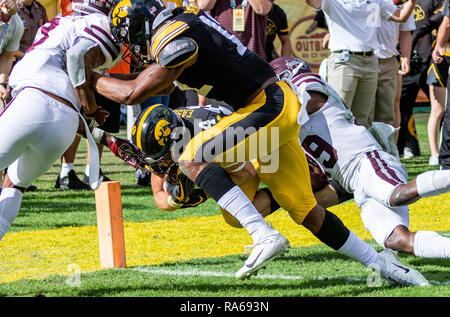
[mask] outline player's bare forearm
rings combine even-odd
[[[182,68],[171,69],[167,69],[157,64],[153,64],[144,70],[133,80],[122,80],[110,77],[98,76],[94,79],[94,86],[96,91],[107,98],[122,104],[134,105],[142,102],[168,88],[172,86],[172,84],[178,77],[181,74]]]
[[[93,90],[90,88],[88,84],[86,84],[76,88],[76,92],[81,104],[83,110],[86,115],[90,115],[95,113],[97,110],[97,106]]]
[[[168,204],[168,199],[170,195],[164,191],[163,182],[164,184],[164,177],[153,173],[151,175],[151,185],[153,193],[154,201],[157,207],[162,210],[167,211],[173,211],[177,209],[173,207]]]

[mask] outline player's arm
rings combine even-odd
[[[416,0],[409,0],[404,4],[402,8],[396,10],[393,15],[390,16],[389,20],[392,21],[401,23],[406,22],[413,11],[416,3]]]
[[[110,99],[123,104],[138,104],[148,99],[149,97],[157,95],[166,90],[173,87],[173,83],[181,74],[185,69],[193,65],[197,61],[198,53],[198,47],[195,41],[186,37],[179,37],[166,43],[164,47],[159,50],[155,59],[156,63],[150,65],[145,69],[133,80],[122,80],[115,78],[109,78],[96,76],[94,81],[97,92]],[[169,43],[174,45],[168,45]]]
[[[254,12],[258,15],[264,16],[268,15],[272,8],[273,4],[273,2],[268,0],[249,0],[248,2],[252,8]]]
[[[92,78],[93,69],[105,63],[106,58],[103,54],[99,45],[88,39],[82,38],[67,51],[67,68],[69,75],[85,114],[88,115],[95,113],[97,109],[97,107],[92,86],[93,85]]]
[[[151,173],[151,186],[152,188],[154,201],[157,207],[158,208],[165,211],[174,211],[178,209],[170,205],[169,206],[168,200],[170,196],[170,194],[166,193],[164,190],[164,175],[154,174],[156,173]]]

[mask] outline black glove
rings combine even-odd
[[[205,192],[201,189],[199,188],[195,188],[189,196],[187,202],[182,205],[181,208],[184,208],[195,207],[201,204],[207,200],[209,198],[208,197]]]
[[[193,192],[195,185],[189,178],[182,173],[178,166],[170,167],[167,179],[168,190],[171,196],[169,198],[168,202],[172,207],[179,208],[188,202],[190,194]],[[174,171],[176,167],[176,176]]]

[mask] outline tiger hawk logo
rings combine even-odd
[[[170,124],[168,121],[164,120],[160,120],[156,125],[154,135],[159,145],[163,146],[166,145],[169,140],[170,135],[172,131],[171,132]]]
[[[114,26],[118,27],[120,24],[122,19],[126,17],[128,14],[129,9],[132,7],[131,1],[129,0],[121,0],[115,7],[111,15],[111,19]]]

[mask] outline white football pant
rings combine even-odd
[[[26,88],[17,95],[0,116],[0,170],[7,168],[9,177],[14,185],[26,188],[35,180],[49,169],[55,161],[59,159],[73,141],[78,127],[79,119],[77,112],[66,105],[33,88]]]

